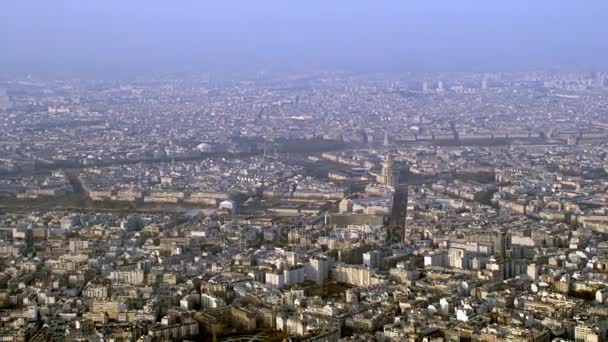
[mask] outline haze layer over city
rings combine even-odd
[[[117,1],[31,1],[0,2],[0,337],[1,341],[433,341],[563,341],[608,341],[608,2],[602,1],[309,1]]]

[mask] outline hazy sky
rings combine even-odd
[[[157,68],[167,70],[191,67],[203,69],[226,68],[292,67],[386,69],[484,69],[568,66],[603,67],[608,64],[608,1],[604,0],[398,0],[133,0],[1,0],[0,6],[0,70],[111,70],[115,68],[145,70]]]

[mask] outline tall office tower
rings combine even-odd
[[[385,129],[384,133],[384,137],[383,144],[384,147],[388,147],[389,145],[389,139],[387,131]]]
[[[310,259],[309,263],[304,266],[307,268],[307,273],[308,279],[313,281],[317,283],[321,283],[328,278],[329,262],[327,258],[323,257],[314,257]]]
[[[391,229],[391,234],[390,238],[392,243],[396,243],[401,242],[406,243],[408,239],[406,225],[408,194],[408,187],[405,185],[396,185],[393,195],[393,203],[389,220]]]
[[[422,90],[424,94],[427,94],[428,92],[428,83],[427,81],[423,81],[422,86]]]
[[[487,77],[484,76],[481,82],[481,88],[482,90],[486,90],[487,88]]]

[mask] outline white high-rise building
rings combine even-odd
[[[329,265],[329,261],[324,257],[315,257],[311,258],[305,267],[307,279],[315,282],[320,283],[328,279]]]
[[[465,260],[466,256],[466,252],[464,249],[456,248],[450,248],[448,252],[448,256],[449,266],[453,268],[462,269],[464,269],[466,264]]]
[[[292,267],[291,267],[283,271],[284,279],[284,284],[287,285],[291,285],[296,284],[303,283],[305,279],[305,271],[303,266],[301,265],[297,265]]]
[[[276,289],[282,289],[285,285],[285,277],[283,272],[279,272],[277,273],[266,273],[266,285],[271,288]]]

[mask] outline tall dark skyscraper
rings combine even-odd
[[[394,192],[393,197],[393,204],[389,221],[390,228],[395,232],[399,232],[401,235],[401,241],[405,241],[406,238],[405,233],[405,227],[407,212],[407,199],[408,189],[406,185],[397,185]]]

